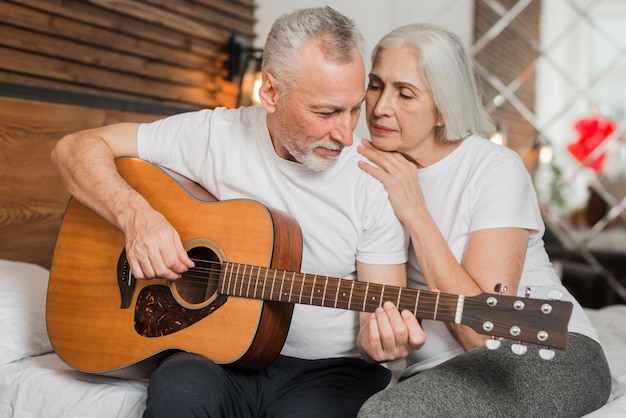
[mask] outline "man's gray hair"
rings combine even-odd
[[[430,24],[409,24],[398,28],[385,35],[374,48],[372,55],[373,63],[382,50],[409,47],[414,53],[414,57],[407,56],[407,59],[415,59],[423,79],[432,94],[436,107],[444,121],[444,126],[436,128],[437,139],[444,141],[457,141],[471,134],[487,136],[493,132],[493,123],[484,109],[477,86],[475,70],[461,41],[454,33]]]
[[[364,39],[353,21],[330,7],[303,8],[281,16],[273,24],[264,46],[262,69],[264,73],[269,72],[273,74],[279,84],[285,85],[288,89],[297,83],[298,70],[300,63],[300,53],[306,42],[313,39],[321,41],[323,57],[331,62],[340,63],[349,63],[364,57]]]

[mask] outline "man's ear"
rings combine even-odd
[[[276,84],[276,80],[272,73],[267,72],[263,74],[262,83],[261,87],[259,91],[259,97],[261,102],[267,113],[274,113],[276,106],[278,94],[278,89]]]

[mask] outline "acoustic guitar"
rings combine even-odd
[[[69,201],[57,239],[47,297],[47,328],[52,343],[59,357],[73,368],[84,372],[131,377],[146,377],[164,356],[179,350],[198,353],[220,364],[235,364],[246,367],[263,367],[278,355],[285,341],[294,303],[357,311],[372,312],[385,301],[393,301],[399,308],[411,310],[418,318],[464,324],[493,338],[501,337],[552,348],[565,349],[567,345],[567,326],[572,308],[569,302],[523,298],[486,293],[471,297],[321,276],[299,272],[302,252],[301,232],[296,221],[287,214],[246,199],[218,201],[196,183],[138,159],[117,159],[118,172],[177,229],[195,266],[175,282],[164,279],[136,280],[131,273],[124,250],[125,240],[121,231],[74,198]]]

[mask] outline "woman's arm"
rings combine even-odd
[[[409,231],[418,262],[426,280],[429,289],[449,293],[470,296],[482,293],[493,293],[496,284],[503,283],[507,286],[506,294],[515,294],[519,284],[530,233],[528,230],[517,228],[499,228],[476,231],[469,236],[463,262],[459,264],[433,219],[426,206],[418,178],[416,166],[399,153],[382,152],[376,149],[368,142],[364,142],[359,149],[362,154],[378,166],[360,162],[361,168],[381,181],[387,189],[394,211]],[[450,330],[467,350],[482,345],[487,338],[462,325],[448,324]]]

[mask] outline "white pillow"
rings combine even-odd
[[[49,271],[35,264],[5,260],[0,260],[0,364],[6,364],[27,357],[53,351],[46,329],[45,312]]]

